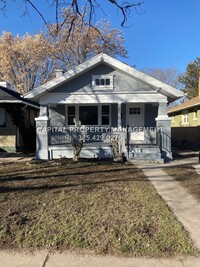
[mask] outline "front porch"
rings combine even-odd
[[[137,160],[151,160],[159,162],[163,162],[162,155],[162,146],[163,140],[167,141],[161,131],[155,128],[149,129],[144,130],[140,132],[132,132],[129,126],[125,128],[121,128],[121,130],[117,132],[116,128],[110,128],[105,132],[99,133],[89,132],[88,128],[86,133],[85,127],[73,129],[68,128],[63,132],[49,132],[49,155],[50,159],[62,157],[72,158],[73,156],[72,139],[83,141],[83,147],[81,153],[81,157],[86,158],[109,158],[113,157],[113,151],[112,147],[117,141],[117,145],[120,146],[120,150],[127,158]],[[99,126],[97,129],[103,127]]]
[[[40,117],[36,119],[37,127],[37,158],[41,158],[51,159],[63,157],[72,158],[73,154],[72,139],[83,140],[83,147],[80,156],[88,158],[105,158],[113,156],[112,145],[116,140],[120,146],[121,151],[127,158],[139,160],[152,160],[161,162],[172,158],[171,150],[170,127],[170,120],[166,115],[165,111],[167,103],[105,103],[103,104],[79,104],[59,105],[51,104],[47,106],[41,106],[41,112]]]

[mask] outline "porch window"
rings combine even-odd
[[[101,124],[104,125],[109,125],[110,123],[110,106],[108,105],[104,105],[100,108],[102,108],[101,113]]]
[[[0,126],[5,126],[6,124],[6,115],[5,108],[0,108]]]
[[[95,89],[113,89],[113,74],[112,76],[110,75],[92,75],[92,88]]]
[[[68,117],[68,121],[67,119],[68,122],[68,125],[75,125],[75,106],[68,106],[68,115],[67,113]]]
[[[98,125],[98,106],[80,106],[79,109],[79,119],[81,123],[81,125]]]

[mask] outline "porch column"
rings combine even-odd
[[[156,119],[156,124],[157,128],[161,128],[162,138],[162,147],[164,159],[172,159],[171,144],[171,119],[167,114],[167,102],[160,102],[158,108],[158,115]]]
[[[118,142],[119,147],[119,151],[121,148],[120,154],[123,153],[125,153],[126,154],[125,139],[126,138],[125,133],[119,130],[118,134],[118,135],[121,134],[119,135],[123,138],[119,139],[119,144]],[[118,102],[118,129],[120,129],[122,126],[122,118],[121,120],[122,114],[122,103],[120,102]]]
[[[119,102],[118,105],[118,127],[121,127],[121,102]]]
[[[48,105],[41,105],[40,108],[40,113],[38,118],[35,118],[36,124],[36,159],[49,159],[48,146],[48,136],[49,118]]]

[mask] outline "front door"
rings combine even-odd
[[[130,127],[143,127],[144,125],[144,104],[140,103],[134,103],[130,104],[127,104],[127,112],[126,116],[127,120],[127,125],[128,123]]]
[[[127,104],[126,115],[126,120],[128,125],[132,128],[132,132],[130,134],[130,141],[138,143],[143,143],[144,141],[144,129],[143,131],[144,123],[144,104],[140,103],[130,103],[132,104]]]

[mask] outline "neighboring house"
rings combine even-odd
[[[168,110],[168,114],[171,118],[172,119],[171,123],[172,131],[172,140],[174,143],[181,144],[187,144],[195,147],[200,147],[200,94],[196,97],[181,104],[171,108]]]
[[[1,82],[0,85],[0,151],[13,152],[32,149],[34,148],[35,130],[35,118],[38,114],[39,105],[31,101],[25,99],[17,92],[10,89],[8,83]]]
[[[41,159],[52,159],[62,157],[73,157],[73,151],[70,137],[82,139],[84,143],[81,153],[82,157],[112,157],[112,146],[117,143],[114,140],[118,140],[117,144],[120,151],[130,158],[159,160],[172,158],[171,151],[171,132],[170,119],[167,115],[167,103],[183,96],[182,92],[147,75],[105,54],[99,54],[84,63],[65,73],[57,72],[57,77],[52,80],[28,93],[25,98],[40,102],[40,116],[36,118],[37,138],[37,149],[36,158]]]

